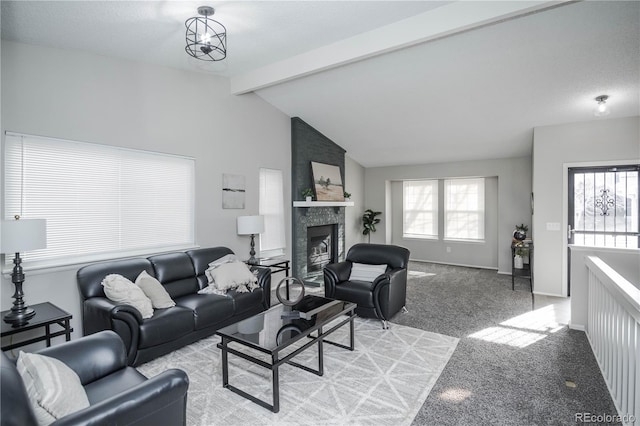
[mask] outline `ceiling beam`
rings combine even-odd
[[[560,1],[456,1],[417,15],[283,60],[231,77],[230,85],[232,94],[239,95],[340,66],[411,46],[519,16],[558,6],[572,1],[562,0]]]

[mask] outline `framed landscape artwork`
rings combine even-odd
[[[223,209],[245,209],[245,175],[223,174],[223,180],[222,205]]]
[[[344,189],[340,169],[338,166],[315,162],[311,162],[313,183],[317,201],[344,201]]]

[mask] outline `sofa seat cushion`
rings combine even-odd
[[[133,367],[126,367],[112,373],[86,385],[85,390],[88,398],[91,405],[101,402],[113,396],[118,395],[144,382],[148,379]]]
[[[262,306],[263,294],[263,288],[257,288],[250,292],[237,292],[233,290],[230,291],[226,294],[234,300],[235,310],[235,314],[242,313],[256,308]]]
[[[139,348],[146,348],[156,346],[174,340],[179,337],[194,331],[194,314],[192,310],[181,306],[176,306],[171,308],[155,310],[153,317],[145,320],[140,326],[140,335]]]
[[[355,303],[360,307],[374,307],[373,294],[372,288],[373,282],[357,281],[346,281],[336,285],[334,297],[335,299],[349,301]]]
[[[175,300],[178,306],[184,307],[190,309],[193,313],[195,320],[195,329],[197,330],[209,327],[228,319],[234,315],[234,301],[228,296],[212,294],[193,294],[181,297]]]

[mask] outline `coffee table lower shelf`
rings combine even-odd
[[[355,305],[348,307],[347,312],[342,312],[348,316],[325,332],[322,326],[308,330],[308,333],[303,333],[287,344],[274,350],[268,350],[252,345],[243,345],[243,342],[231,338],[221,333],[221,341],[217,346],[222,351],[223,387],[275,413],[279,413],[279,367],[286,363],[322,377],[324,373],[323,356],[323,343],[331,344],[352,351],[354,350],[354,333]],[[272,403],[269,403],[250,394],[229,383],[229,368],[228,357],[229,353],[272,371]],[[318,348],[318,366],[317,370],[292,361],[294,357],[316,344]],[[324,338],[336,331],[349,322],[349,333],[350,345],[345,345],[327,340]],[[237,349],[228,347],[231,342],[240,343],[241,347],[250,347],[271,355],[271,363],[242,352]],[[280,359],[280,352],[287,347],[304,337],[311,339],[300,347]],[[314,331],[318,331],[316,335],[312,335]]]

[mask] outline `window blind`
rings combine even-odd
[[[259,214],[264,217],[265,225],[265,230],[260,236],[260,257],[270,257],[284,254],[286,246],[284,210],[284,199],[283,174],[281,170],[262,168],[259,171],[260,186],[259,193]]]
[[[403,181],[403,236],[407,238],[438,238],[438,180],[423,180],[421,181]]]
[[[195,246],[194,198],[195,160],[191,158],[89,143],[7,133],[5,141],[5,219],[19,215],[23,218],[43,218],[47,220],[47,248],[24,254],[24,259],[31,261],[57,260],[53,264],[79,263],[83,259],[119,257],[146,252],[160,251]]]
[[[450,239],[477,240],[484,240],[484,233],[485,229],[484,222],[485,197],[484,194],[484,178],[466,178],[464,179],[448,179],[444,181],[445,199],[445,210],[444,214],[445,218],[445,238]]]

